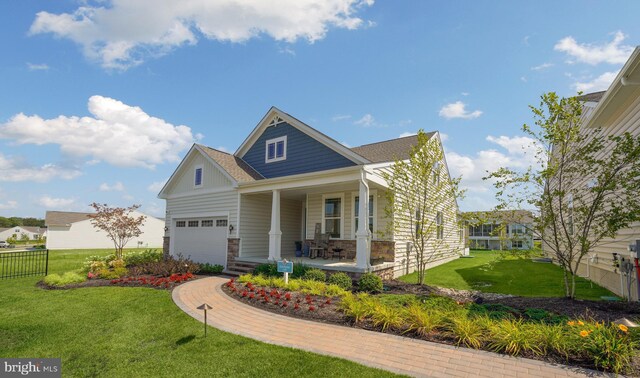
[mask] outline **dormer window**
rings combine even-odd
[[[203,178],[203,166],[199,165],[201,166],[196,166],[194,172],[194,187],[196,187],[197,188],[202,186]]]
[[[287,151],[287,136],[283,136],[277,138],[266,140],[265,162],[267,163],[279,161],[286,160]]]

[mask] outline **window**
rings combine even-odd
[[[331,238],[341,238],[342,228],[342,197],[336,198],[324,198],[324,204],[323,215],[324,233],[329,233]]]
[[[176,221],[176,227],[184,227],[186,226],[186,222],[184,221]]]
[[[227,223],[228,224],[226,219],[219,219],[217,220],[216,221],[216,227],[227,227]]]
[[[189,221],[188,222],[188,227],[198,227],[199,225],[199,221],[197,220],[191,220]]]
[[[512,224],[510,227],[510,233],[513,235],[521,235],[525,234],[525,226],[521,224]]]
[[[202,220],[201,223],[201,227],[213,227],[213,220]]]
[[[201,166],[196,166],[194,173],[194,186],[196,187],[200,187],[202,186],[203,174],[203,167]]]
[[[522,248],[523,246],[523,241],[521,240],[515,240],[513,241],[512,242],[512,248]]]
[[[443,213],[439,210],[436,215],[436,225],[437,239],[443,239],[444,234]]]
[[[368,220],[368,224],[370,232],[374,233],[374,220],[375,222],[374,211],[375,208],[374,203],[374,194],[369,196]],[[354,235],[358,231],[359,223],[359,196],[354,196],[354,219],[355,217],[354,224],[355,226],[353,231]]]
[[[286,160],[287,140],[287,136],[282,136],[282,137],[266,140],[265,162],[267,163],[279,161]]]
[[[433,167],[433,184],[437,186],[440,182],[440,163],[438,162],[436,162]]]

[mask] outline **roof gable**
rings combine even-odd
[[[45,225],[49,227],[50,226],[62,226],[67,225],[81,221],[88,220],[91,213],[74,212],[54,211],[47,211],[45,217]]]
[[[365,164],[370,162],[335,140],[304,123],[292,116],[282,111],[275,107],[271,107],[270,109],[236,151],[233,155],[243,158],[268,127],[276,125],[279,123],[285,122],[294,127],[303,133],[308,135],[337,153],[357,164]]]

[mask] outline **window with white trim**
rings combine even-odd
[[[523,241],[521,240],[513,240],[512,243],[511,247],[514,248],[523,248]]]
[[[176,227],[181,228],[186,226],[186,221],[176,221]]]
[[[444,234],[443,213],[440,211],[438,211],[436,217],[436,225],[437,239],[441,240],[444,236]]]
[[[374,203],[374,195],[369,195],[368,223],[370,232],[374,233],[375,222],[374,211],[375,208]],[[353,231],[354,233],[358,231],[359,223],[359,196],[354,196],[354,224],[355,226]]]
[[[201,165],[197,166],[196,166],[194,170],[194,187],[201,187],[203,182],[203,166]]]
[[[323,216],[324,233],[330,234],[330,238],[339,239],[342,237],[342,204],[343,200],[342,197],[328,197],[324,199]]]
[[[216,220],[216,227],[227,227],[228,222],[227,219],[220,219]]]
[[[188,222],[188,227],[198,227],[199,225],[199,221],[197,220],[191,220],[189,221]]]
[[[201,223],[201,227],[213,227],[213,220],[202,220]]]
[[[286,160],[287,154],[287,135],[281,137],[270,139],[266,141],[265,150],[265,163],[269,163],[274,162]]]

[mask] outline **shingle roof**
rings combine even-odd
[[[44,227],[32,226],[19,226],[26,230],[33,233],[37,233],[43,231],[44,231]]]
[[[263,177],[250,166],[241,159],[233,155],[203,145],[199,145],[205,153],[217,163],[231,176],[238,182],[250,182],[263,179]]]
[[[607,91],[599,91],[601,92],[596,92],[585,94],[579,97],[579,100],[587,102],[599,102],[606,92]]]
[[[402,160],[408,159],[412,148],[417,144],[418,140],[417,135],[411,136],[373,143],[351,148],[352,151],[365,158],[373,163],[389,162],[394,161],[397,159]],[[434,132],[425,133],[430,138],[436,133]]]
[[[56,211],[47,211],[45,217],[45,222],[46,226],[65,225],[89,219],[88,217],[91,213],[70,212]]]

